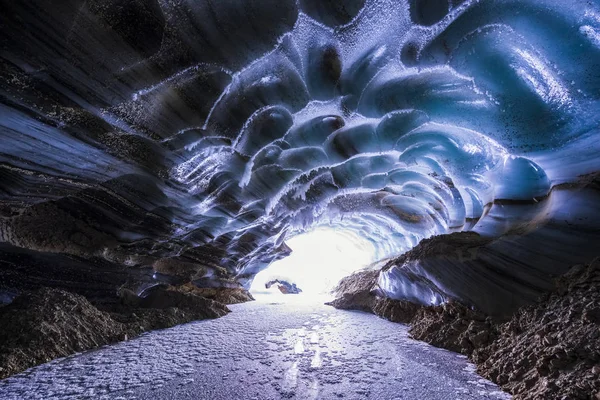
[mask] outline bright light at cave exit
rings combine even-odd
[[[375,248],[368,240],[351,231],[332,228],[316,228],[315,230],[301,234],[285,241],[292,250],[291,255],[283,259],[273,262],[269,267],[257,274],[250,289],[251,293],[256,294],[271,293],[276,294],[280,292],[274,284],[269,291],[265,289],[265,283],[278,278],[294,284],[303,291],[300,296],[324,295],[329,293],[342,278],[374,262]]]

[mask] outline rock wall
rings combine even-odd
[[[565,275],[558,280],[556,290],[541,299],[539,303],[519,310],[509,321],[497,326],[497,337],[474,358],[478,365],[478,371],[521,399],[553,399],[557,398],[580,399],[600,399],[600,258],[588,265],[579,265],[574,267]]]
[[[146,331],[166,328],[193,321],[224,316],[230,311],[222,302],[231,304],[253,299],[247,292],[237,289],[217,288],[209,292],[196,288],[159,285],[149,289],[142,298],[124,287],[119,291],[120,303],[91,304],[85,297],[59,289],[45,288],[22,292],[10,304],[0,307],[0,364],[0,379],[42,363],[107,344],[130,339]],[[210,299],[201,295],[207,295]]]

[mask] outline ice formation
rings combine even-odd
[[[193,279],[198,285],[213,284],[226,276],[247,285],[257,272],[289,253],[285,239],[321,226],[350,230],[371,241],[380,259],[401,255],[427,237],[461,231],[475,231],[487,238],[531,231],[566,213],[568,222],[594,214],[595,202],[587,193],[578,198],[552,190],[560,185],[575,185],[584,175],[599,171],[600,73],[600,3],[584,0],[362,0],[164,1],[70,0],[58,3],[3,1],[2,25],[0,136],[0,240],[32,250],[104,259],[129,266],[155,266],[167,258],[205,266]],[[463,270],[444,277],[416,264],[409,272],[392,268],[380,278],[381,289],[391,297],[414,297],[425,303],[437,303],[452,295],[477,302],[458,284],[478,286]],[[535,273],[513,279],[523,286],[543,287]],[[497,245],[510,255],[529,244]],[[565,229],[561,226],[544,237],[550,246]],[[597,231],[596,219],[586,224],[588,233]]]

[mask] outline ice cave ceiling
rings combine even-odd
[[[566,267],[596,254],[600,230],[597,173],[600,169],[600,2],[585,0],[354,0],[105,0],[1,1],[0,25],[0,243],[4,292],[37,281],[59,281],[90,286],[92,282],[145,280],[191,281],[201,286],[247,284],[256,272],[289,253],[285,239],[321,225],[349,229],[373,241],[379,258],[392,260],[379,279],[381,291],[387,296],[434,304],[455,296],[488,311],[514,307],[535,297]],[[478,232],[455,237],[394,260],[427,237],[463,231]]]

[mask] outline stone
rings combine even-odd
[[[55,289],[44,288],[36,291],[21,293],[10,305],[0,308],[0,346],[0,379],[33,366],[53,359],[121,340],[126,332],[126,326],[113,320],[109,314],[99,310],[82,296]]]
[[[223,304],[194,294],[179,291],[174,287],[160,285],[148,292],[143,299],[127,288],[120,288],[119,293],[122,303],[102,303],[97,306],[89,302],[85,297],[58,289],[46,288],[23,292],[9,304],[0,308],[0,326],[4,327],[0,332],[0,379],[41,363],[107,344],[130,339],[148,330],[165,328],[187,322],[209,318],[217,318],[228,313],[229,309]]]

